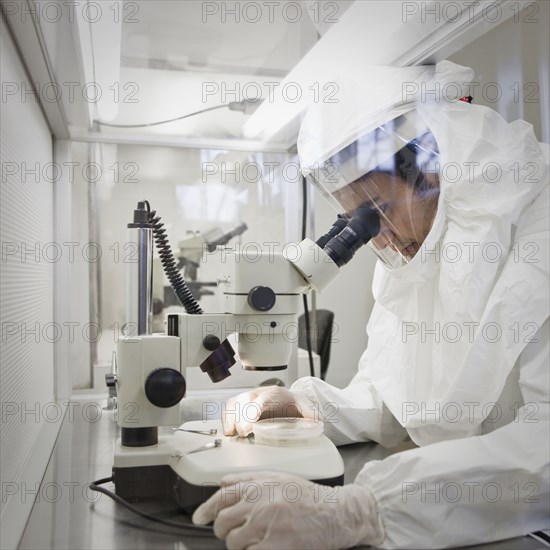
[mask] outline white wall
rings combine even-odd
[[[550,87],[549,78],[550,56],[550,35],[549,31],[550,11],[550,3],[546,0],[540,0],[501,24],[452,56],[450,60],[474,69],[478,85],[474,90],[474,103],[491,107],[498,112],[507,120],[523,119],[532,124],[539,141],[550,142]]]

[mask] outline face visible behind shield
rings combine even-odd
[[[321,167],[309,173],[308,178],[339,211],[350,217],[359,206],[367,206],[377,212],[380,222],[380,232],[368,243],[387,267],[396,268],[403,266],[415,256],[430,230],[436,211],[439,194],[439,153],[434,137],[416,114],[412,112],[401,116],[360,137],[325,161]]]

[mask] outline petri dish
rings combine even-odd
[[[265,445],[278,446],[307,445],[319,439],[323,433],[323,423],[303,418],[273,418],[257,421],[253,426],[253,430],[256,443]]]

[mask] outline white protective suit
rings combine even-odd
[[[290,390],[304,394],[322,411],[327,403],[337,403],[340,412],[325,424],[325,433],[337,444],[372,440],[391,447],[409,436],[420,447],[365,464],[355,482],[368,485],[376,499],[387,534],[382,548],[443,548],[521,536],[550,526],[549,481],[549,240],[548,147],[537,142],[531,126],[519,120],[509,124],[492,110],[443,97],[404,105],[400,102],[401,82],[463,82],[474,77],[470,70],[443,61],[434,68],[389,69],[389,79],[373,77],[379,88],[358,83],[334,105],[318,104],[305,117],[298,144],[301,164],[305,169],[327,159],[336,149],[335,138],[356,135],[415,107],[438,142],[441,160],[440,193],[436,217],[422,248],[406,266],[391,270],[378,262],[372,289],[376,301],[367,329],[368,347],[361,359],[358,372],[347,388],[338,389],[316,378],[302,378]],[[384,93],[385,108],[376,114],[377,91]]]

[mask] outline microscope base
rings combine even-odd
[[[334,445],[324,436],[307,445],[279,447],[255,444],[253,439],[222,436],[221,421],[197,421],[184,424],[181,428],[205,431],[214,428],[218,430],[218,435],[205,435],[179,431],[170,436],[160,436],[158,445],[146,447],[123,447],[117,442],[113,472],[117,494],[130,501],[163,500],[167,499],[174,500],[181,508],[190,513],[216,491],[224,475],[270,470],[299,476],[326,485],[342,485],[344,470],[342,458]],[[185,454],[217,439],[222,439],[222,446]]]

